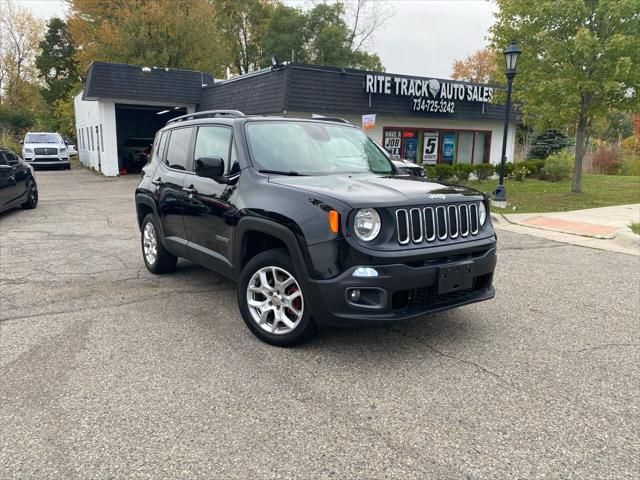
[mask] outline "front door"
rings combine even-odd
[[[195,129],[191,127],[175,128],[168,133],[169,137],[164,160],[156,170],[152,180],[156,188],[155,192],[158,200],[159,215],[165,240],[169,245],[169,249],[176,254],[185,255],[187,239],[184,226],[184,213],[186,193],[183,189],[188,165],[190,161],[192,138]]]
[[[231,266],[231,250],[232,232],[236,219],[234,202],[237,185],[228,185],[209,178],[200,177],[193,173],[185,177],[185,189],[188,195],[185,199],[185,228],[190,254],[206,265],[209,261],[217,269]],[[237,163],[232,145],[232,128],[225,126],[200,126],[197,131],[193,158],[195,163],[201,157],[219,157],[223,159],[225,167],[225,174],[236,171]]]

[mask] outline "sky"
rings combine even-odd
[[[391,73],[408,74],[428,77],[449,78],[451,71],[451,66],[454,60],[464,58],[487,44],[488,29],[493,23],[493,13],[496,7],[494,3],[487,0],[386,0],[387,7],[392,13],[383,29],[377,32],[369,45],[368,51],[378,53],[387,71]],[[66,7],[64,0],[16,0],[18,4],[28,8],[37,16],[45,19],[55,15],[64,16]],[[308,0],[286,0],[287,4],[308,5]]]

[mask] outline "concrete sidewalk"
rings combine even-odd
[[[640,222],[640,204],[625,205],[563,212],[537,214],[491,214],[496,228],[540,237],[564,243],[640,256],[640,236],[633,233],[629,227],[631,223]]]

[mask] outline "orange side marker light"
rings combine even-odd
[[[334,210],[330,210],[329,213],[329,227],[331,232],[337,234],[339,231],[339,216],[338,212]]]

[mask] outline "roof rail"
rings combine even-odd
[[[315,120],[328,121],[342,123],[353,125],[351,124],[353,123],[345,119],[338,117],[330,117],[318,114],[312,114],[311,118]]]
[[[220,117],[239,118],[243,118],[247,116],[243,112],[236,110],[208,110],[184,115],[177,117],[168,121],[167,125],[178,122],[200,118],[211,118]]]

